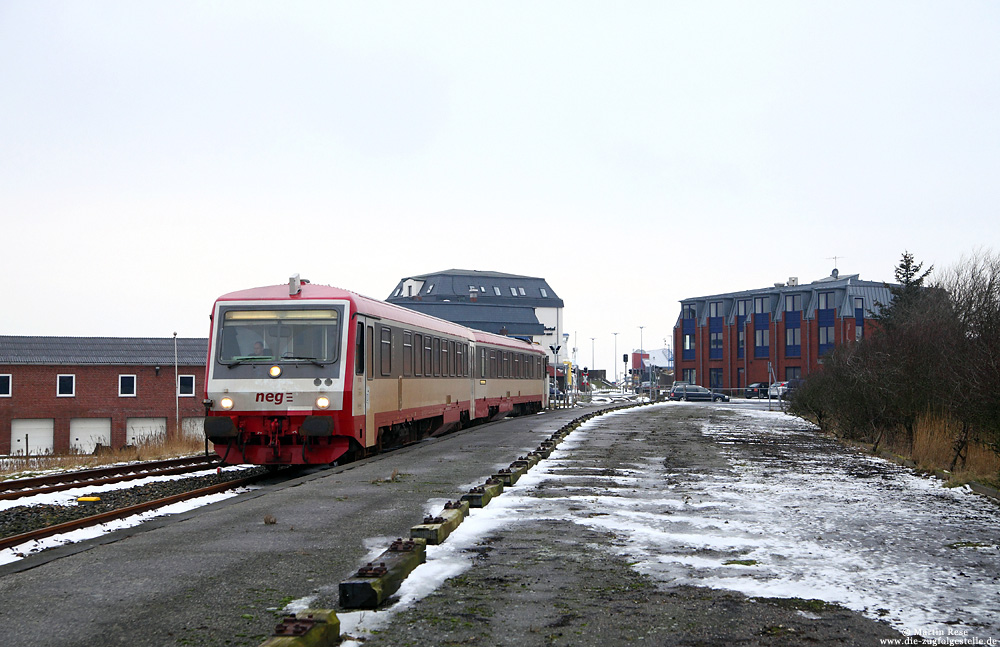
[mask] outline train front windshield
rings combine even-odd
[[[284,361],[301,361],[324,364],[336,363],[339,359],[341,323],[341,311],[335,308],[320,309],[229,309],[224,312],[219,332],[220,338],[218,359],[221,363],[232,364]]]

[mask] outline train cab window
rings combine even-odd
[[[412,375],[413,343],[413,333],[409,331],[403,331],[403,374],[406,378]]]
[[[364,324],[359,322],[356,327],[355,354],[355,371],[357,375],[363,375],[365,371],[364,354]]]
[[[257,309],[252,308],[226,309],[219,324],[218,362],[229,364],[231,369],[243,364],[271,363],[277,360],[292,362],[311,362],[325,365],[338,363],[342,340],[341,335],[341,322],[342,308],[336,307],[301,307]]]
[[[391,329],[382,325],[380,332],[381,339],[380,350],[381,375],[386,376],[390,375],[392,367],[391,364],[392,350]]]

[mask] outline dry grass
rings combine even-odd
[[[12,456],[0,459],[0,479],[29,476],[33,474],[52,471],[84,469],[134,461],[159,460],[195,454],[204,452],[204,439],[188,436],[180,438],[158,438],[144,441],[136,445],[99,454],[71,454],[32,456]]]
[[[886,445],[887,449],[897,454],[910,457],[916,462],[919,468],[929,470],[946,470],[950,468],[955,455],[954,442],[959,436],[961,429],[960,424],[937,415],[926,415],[919,419],[915,427],[912,451],[900,438]],[[952,480],[962,483],[973,481],[995,483],[1000,473],[1000,457],[989,448],[971,441],[966,451],[965,460],[959,459]]]

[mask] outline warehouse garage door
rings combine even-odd
[[[138,445],[162,442],[166,436],[167,420],[164,416],[163,418],[128,418],[126,422],[126,443],[129,445]]]
[[[16,419],[11,421],[11,454],[25,455],[52,454],[54,445],[54,419]]]
[[[186,438],[201,440],[205,439],[204,430],[204,417],[198,416],[200,417],[188,417],[182,419],[182,435]]]
[[[106,447],[111,447],[111,418],[75,418],[70,420],[70,450],[83,454],[92,454],[98,443]]]

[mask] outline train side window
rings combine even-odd
[[[441,375],[440,359],[441,359],[440,345],[441,339],[435,337],[432,341],[432,352],[433,374],[436,377]]]
[[[358,322],[356,329],[355,357],[356,363],[355,369],[357,375],[363,375],[365,370],[364,355],[364,323]]]
[[[487,357],[487,349],[481,347],[479,359],[480,363],[480,378],[484,380],[487,376],[487,366],[488,362]]]
[[[424,347],[424,375],[429,377],[433,375],[433,362],[432,357],[433,353],[432,348],[432,338],[429,336],[425,336]]]
[[[408,377],[412,376],[413,342],[413,333],[410,331],[403,331],[403,376]]]
[[[495,378],[499,377],[497,370],[497,355],[496,351],[490,350],[489,353],[489,368],[488,370],[490,378]]]
[[[450,357],[449,353],[448,340],[441,340],[441,375],[445,377],[449,376],[450,362]]]
[[[448,343],[449,359],[449,372],[452,377],[456,376],[456,368],[458,359],[454,340],[450,340]]]
[[[381,326],[380,334],[381,338],[380,350],[381,370],[381,375],[386,376],[391,375],[391,360],[392,350],[391,329],[385,326]]]

